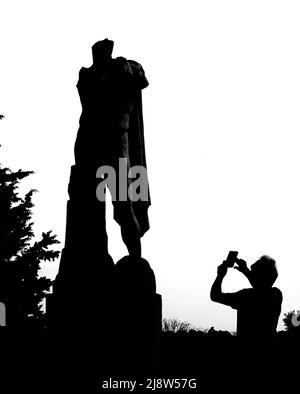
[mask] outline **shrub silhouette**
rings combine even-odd
[[[298,314],[299,313],[294,310],[284,314],[283,322],[284,324],[285,330],[288,332],[292,332],[297,331],[297,333],[300,333],[300,318]]]
[[[162,321],[162,331],[165,332],[171,332],[175,333],[180,332],[188,332],[192,330],[194,328],[193,327],[190,323],[186,322],[183,322],[175,318],[169,319],[164,318]]]

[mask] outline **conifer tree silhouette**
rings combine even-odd
[[[50,248],[59,242],[51,231],[42,234],[42,239],[38,241],[34,240],[32,216],[32,197],[35,190],[30,190],[23,198],[19,194],[19,183],[33,172],[19,170],[15,172],[0,165],[0,302],[5,304],[7,312],[7,326],[16,327],[24,326],[29,327],[39,327],[43,326],[45,318],[41,303],[52,284],[51,280],[43,276],[39,276],[40,265],[42,261],[54,261],[60,253]]]

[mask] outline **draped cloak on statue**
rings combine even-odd
[[[75,145],[75,158],[76,164],[95,170],[101,166],[112,166],[118,176],[119,170],[119,158],[126,158],[128,167],[142,166],[146,169],[146,162],[142,105],[142,90],[148,86],[144,71],[140,64],[132,60],[127,60],[121,56],[109,61],[109,67],[104,67],[100,70],[93,67],[80,69],[77,86],[82,106],[82,113],[80,119],[80,124]],[[128,209],[136,218],[139,224],[142,236],[149,228],[149,223],[147,210],[150,204],[150,195],[148,189],[148,201],[142,201],[114,201],[114,218],[120,225],[126,217],[125,210],[128,215]],[[127,178],[128,187],[132,180]]]

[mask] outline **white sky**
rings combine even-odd
[[[300,308],[299,276],[300,272],[300,157],[299,153],[300,63],[299,47],[300,33],[300,5],[298,1],[229,1],[162,1],[93,1],[89,0],[79,1],[11,1],[1,3],[0,112],[7,116],[0,124],[1,163],[15,169],[35,170],[35,174],[24,183],[25,189],[36,188],[34,217],[36,234],[52,229],[63,243],[68,180],[81,108],[76,88],[79,67],[91,65],[91,44],[106,37],[115,40],[114,56],[122,56],[139,61],[145,69],[150,85],[143,94],[146,145],[152,201],[150,211],[151,229],[143,239],[143,256],[148,259],[156,274],[158,290],[163,296],[163,316],[186,320],[199,327],[235,330],[235,310],[210,302],[209,291],[218,266],[231,248],[252,264],[261,254],[268,254],[277,259],[280,277],[277,283],[284,293],[283,312]],[[125,254],[117,224],[109,220],[110,252],[116,260]],[[237,271],[231,271],[225,280],[224,290],[234,291],[248,284]],[[48,264],[43,267],[43,272],[54,277],[59,264]]]

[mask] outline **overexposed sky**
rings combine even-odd
[[[209,291],[218,266],[231,249],[239,251],[241,257],[252,263],[262,254],[268,254],[277,260],[280,275],[277,283],[284,295],[283,312],[300,308],[299,278],[300,274],[300,157],[299,153],[300,107],[300,5],[298,1],[191,0],[179,1],[112,0],[108,1],[65,1],[11,0],[1,3],[0,112],[7,116],[0,124],[0,162],[14,169],[32,170],[36,173],[24,182],[24,189],[36,188],[34,215],[36,235],[51,229],[57,234],[63,246],[68,180],[81,108],[76,86],[80,67],[91,65],[91,44],[106,37],[115,41],[114,56],[123,56],[141,62],[151,85],[143,91],[145,134],[152,203],[150,210],[151,230],[143,237],[143,254],[149,261],[156,274],[158,290],[163,296],[163,316],[186,320],[198,327],[235,330],[235,310],[210,302]],[[116,260],[126,254],[117,225],[108,211],[111,256]],[[232,270],[224,282],[224,290],[234,291],[248,284],[240,273]],[[43,266],[43,273],[54,277],[59,265],[54,263]]]

